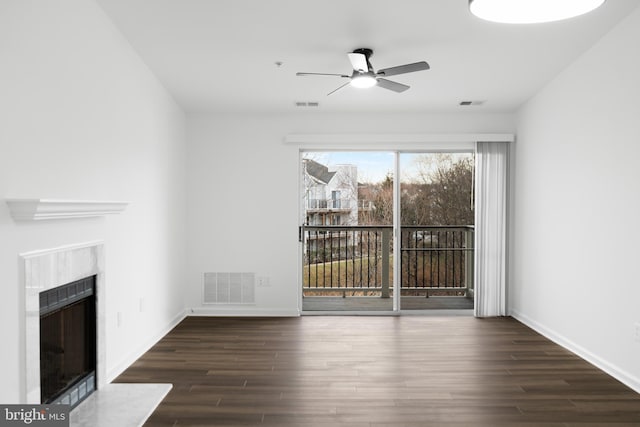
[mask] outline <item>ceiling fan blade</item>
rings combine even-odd
[[[302,72],[298,72],[297,71],[296,76],[335,76],[340,77],[347,78],[351,77],[348,75],[341,74],[323,73],[314,73]]]
[[[419,62],[383,69],[382,69],[377,72],[377,75],[384,76],[386,77],[401,74],[409,73],[418,71],[431,69],[428,63],[424,61]]]
[[[327,96],[328,96],[336,92],[341,89],[350,84],[350,82],[348,82],[340,86],[334,90],[327,94]]]
[[[354,70],[358,71],[367,72],[369,71],[368,66],[367,59],[365,55],[361,53],[349,53],[348,56]]]
[[[385,89],[391,90],[398,93],[403,92],[410,88],[410,86],[409,86],[392,81],[382,78],[378,78],[377,81],[377,85]]]

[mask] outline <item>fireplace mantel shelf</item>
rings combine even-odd
[[[119,201],[66,200],[54,199],[22,199],[13,198],[5,200],[9,207],[11,215],[15,221],[30,221],[77,218],[92,217],[121,213],[126,207],[129,202]]]

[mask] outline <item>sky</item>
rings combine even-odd
[[[357,166],[358,170],[358,182],[379,182],[383,180],[387,174],[393,174],[394,164],[394,154],[390,152],[310,152],[305,154],[305,158],[310,158],[331,168],[332,165],[345,164],[352,164]]]
[[[331,168],[333,166],[340,164],[349,164],[356,165],[358,169],[358,182],[363,183],[367,182],[372,183],[382,182],[388,174],[393,175],[394,165],[394,152],[344,152],[334,151],[332,152],[310,152],[304,153],[304,157],[312,159]],[[419,175],[418,165],[418,161],[425,156],[430,156],[426,153],[400,153],[401,182],[417,180]],[[453,154],[453,156],[461,156],[469,154]],[[426,163],[422,162],[423,168]]]

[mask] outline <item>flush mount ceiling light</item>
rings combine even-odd
[[[358,88],[370,88],[376,85],[377,81],[375,75],[372,73],[363,73],[361,74],[355,75],[352,77],[350,82],[351,86]]]
[[[512,23],[517,24],[540,23],[556,21],[567,19],[587,13],[597,8],[603,4],[606,0],[469,0],[469,7],[471,12],[478,17],[485,20],[501,23]]]

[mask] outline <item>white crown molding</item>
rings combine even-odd
[[[129,202],[117,201],[64,200],[54,199],[24,199],[12,198],[5,200],[10,210],[11,215],[15,221],[31,221],[93,217],[121,213],[126,207]]]

